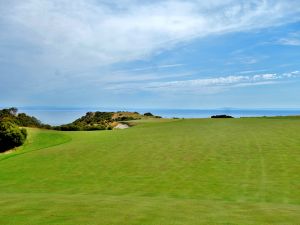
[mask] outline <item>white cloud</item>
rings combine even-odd
[[[123,70],[112,72],[115,73],[124,73],[133,72],[142,71],[157,70],[168,69],[172,68],[176,68],[184,66],[186,64],[167,64],[165,65],[161,65],[145,67],[137,68],[127,70]]]
[[[294,72],[286,73],[282,74],[282,77],[285,78],[295,78],[300,76],[300,71],[292,71]]]
[[[286,37],[282,38],[280,38],[277,42],[277,44],[283,45],[294,46],[300,46],[300,32],[292,32],[294,33],[289,33]]]
[[[140,82],[134,83],[119,84],[108,87],[109,90],[124,91],[131,90],[163,92],[169,92],[184,93],[188,92],[208,94],[219,92],[233,88],[239,87],[243,87],[263,85],[268,85],[276,83],[280,81],[286,81],[286,79],[300,77],[300,71],[294,71],[289,73],[277,74],[260,74],[249,76],[238,76],[234,75],[203,79],[184,80],[163,82],[141,83]]]
[[[262,72],[269,71],[266,69],[262,69],[258,70],[252,70],[242,71],[238,73],[240,74],[249,74],[253,73]]]
[[[299,20],[300,2],[293,0],[249,0],[245,1],[235,0],[213,0],[209,1],[191,0],[142,1],[116,0],[112,1],[104,0],[100,1],[94,0],[54,0],[50,1],[32,0],[11,0],[0,3],[0,13],[1,27],[6,29],[0,35],[0,39],[2,43],[18,40],[29,45],[34,49],[38,49],[31,55],[27,55],[28,60],[35,63],[61,65],[69,67],[104,65],[140,59],[172,47],[177,44],[208,35],[240,31],[245,31],[278,25]],[[248,63],[256,63],[252,61]]]
[[[275,80],[279,78],[277,74],[262,74],[258,75],[255,75],[252,77],[254,81],[265,80]]]
[[[300,39],[292,38],[282,38],[284,39],[280,39],[279,43],[283,45],[299,46],[300,46]]]

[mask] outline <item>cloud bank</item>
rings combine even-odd
[[[29,105],[43,104],[54,105],[84,105],[124,104],[127,98],[127,105],[140,101],[142,107],[146,101],[156,102],[161,96],[170,93],[171,97],[161,98],[162,106],[174,100],[179,105],[188,105],[191,98],[204,94],[217,93],[230,89],[234,94],[235,88],[253,86],[252,92],[263,90],[254,86],[295,81],[281,87],[285,97],[283,103],[297,95],[299,82],[292,73],[281,74],[282,71],[291,71],[299,69],[298,56],[299,35],[298,31],[300,18],[300,0],[294,0],[155,0],[0,0],[0,100],[2,104]],[[178,93],[191,94],[180,102],[176,100]],[[221,76],[202,76],[206,74],[228,74]],[[273,44],[269,46],[258,45],[258,42]],[[276,74],[266,74],[270,71],[276,71]],[[279,101],[277,96],[274,101]]]
[[[184,42],[210,35],[216,35],[230,32],[245,31],[280,25],[299,20],[300,4],[299,0],[212,0],[208,1],[192,0],[141,1],[133,0],[55,0],[49,1],[31,0],[0,1],[0,27],[3,31],[0,35],[0,41],[7,45],[18,42],[18,48],[13,56],[19,58],[26,56],[27,60],[19,59],[18,63],[27,63],[38,62],[43,65],[51,65],[69,68],[100,65],[106,65],[140,59],[144,58]]]

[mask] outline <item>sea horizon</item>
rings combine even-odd
[[[20,113],[25,113],[29,115],[37,118],[43,123],[53,125],[58,125],[70,123],[79,118],[83,116],[88,112],[99,111],[107,112],[126,111],[137,112],[143,114],[147,112],[151,112],[152,114],[166,118],[209,118],[213,115],[217,115],[224,114],[232,116],[236,118],[245,117],[252,117],[275,116],[293,116],[300,115],[300,108],[236,108],[226,107],[222,108],[192,109],[158,108],[142,108],[120,107],[70,107],[48,106],[28,106],[26,107],[17,107]],[[1,108],[9,108],[7,107],[0,107]]]

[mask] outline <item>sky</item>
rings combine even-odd
[[[9,0],[0,0],[0,107],[11,106],[102,107],[202,109],[230,107],[237,108],[300,108],[300,0],[294,0],[159,0]]]

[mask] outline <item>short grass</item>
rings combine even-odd
[[[124,130],[85,132],[64,132],[29,129],[29,138],[26,144],[16,152],[8,155],[0,155],[0,224],[13,225],[63,224],[67,225],[112,224],[174,225],[185,224],[266,224],[296,225],[300,224],[300,119],[291,118],[279,119],[246,118],[244,119],[196,119],[153,121],[140,124],[129,129]]]

